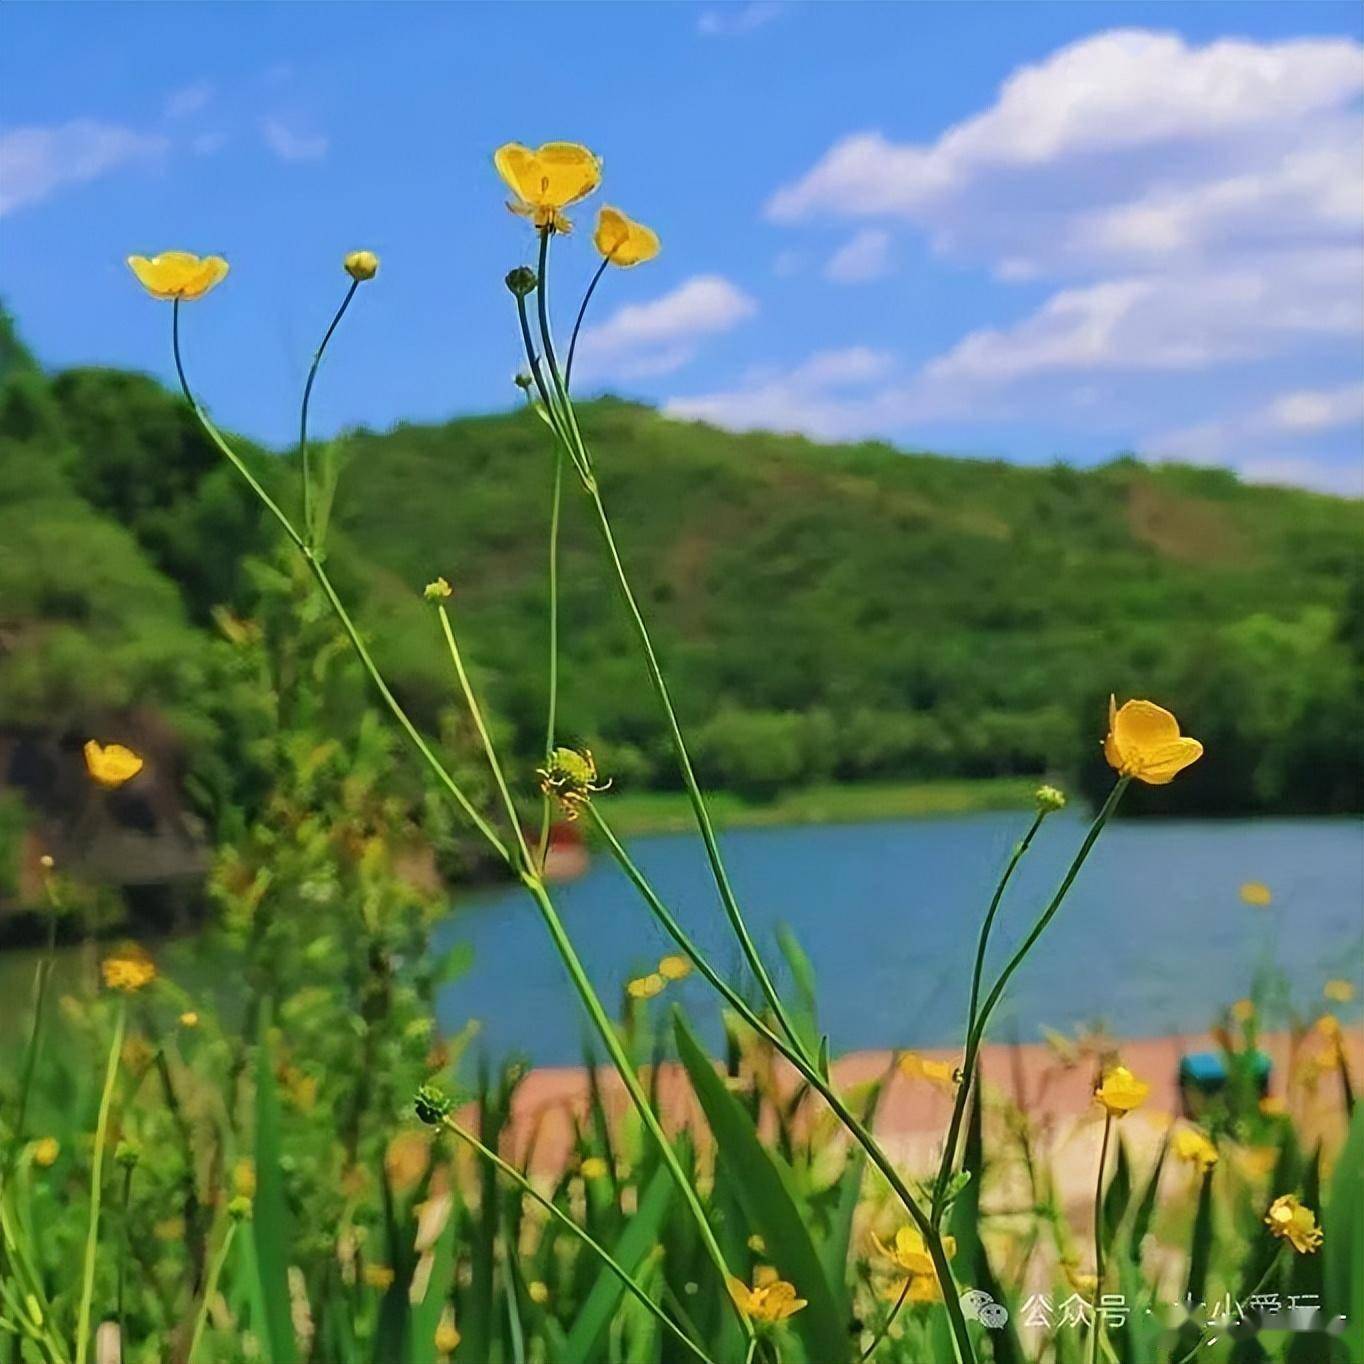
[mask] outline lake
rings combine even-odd
[[[1063,1031],[1101,1021],[1119,1036],[1206,1030],[1221,1007],[1249,993],[1257,969],[1279,972],[1299,1010],[1310,1016],[1320,1004],[1323,980],[1342,975],[1360,985],[1364,946],[1364,825],[1352,818],[1247,821],[1135,821],[1110,824],[1035,953],[1015,977],[991,1031],[996,1038],[1036,1039],[1043,1026]],[[773,968],[780,960],[773,933],[779,922],[790,926],[816,966],[822,1022],[836,1053],[854,1049],[950,1045],[959,1042],[976,933],[995,883],[1029,816],[1015,812],[886,822],[734,831],[721,841],[749,925]],[[475,1017],[482,1022],[481,1044],[495,1058],[515,1049],[541,1065],[571,1064],[582,1059],[582,1012],[530,899],[510,889],[461,897],[457,912],[437,930],[437,945],[471,944],[474,964],[439,1000],[440,1023],[450,1031]],[[556,888],[555,899],[594,982],[614,1012],[627,979],[652,969],[659,956],[674,949],[608,856],[598,855],[584,878]],[[629,850],[701,946],[737,980],[739,960],[697,839],[670,835],[632,838]],[[1049,817],[1010,887],[993,938],[992,960],[1001,964],[1044,906],[1084,834],[1085,819],[1068,811]],[[713,1020],[713,991],[694,976],[666,992]],[[1237,894],[1246,881],[1262,881],[1274,890],[1272,908],[1250,908]]]

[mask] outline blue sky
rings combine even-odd
[[[582,385],[640,397],[682,417],[1037,461],[1095,462],[1121,449],[1233,465],[1248,478],[1364,492],[1364,114],[1364,10],[1351,4],[758,4],[16,4],[8,7],[0,68],[0,294],[45,364],[106,363],[169,375],[168,312],[136,292],[122,258],[173,247],[227,255],[232,275],[185,318],[190,374],[221,421],[277,445],[290,440],[306,363],[345,284],[340,256],[363,245],[383,258],[331,352],[314,404],[320,431],[506,407],[520,351],[504,273],[532,250],[527,227],[507,213],[489,155],[501,141],[583,140],[606,160],[602,195],[660,231],[662,256],[603,282],[582,353]],[[592,266],[592,200],[577,212],[581,231],[556,245],[555,304],[569,313]]]

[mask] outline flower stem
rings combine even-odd
[[[361,282],[357,279],[353,279],[340,306],[334,316],[314,356],[306,382],[301,405],[300,420],[300,452],[303,505],[304,537],[309,546],[314,545],[314,533],[308,437],[308,413],[311,394],[315,379],[326,348],[346,311]]]
[[[119,1063],[126,1020],[126,999],[120,997],[117,1005],[114,1027],[97,1121],[92,1162],[89,1221],[86,1241],[77,1324],[75,1358],[76,1364],[84,1364],[88,1347],[98,1240],[104,1158],[108,1127]]]
[[[968,1036],[963,1067],[963,1083],[959,1086],[945,1143],[943,1169],[935,1187],[933,1217],[935,1225],[939,1225],[945,1209],[943,1195],[954,1164],[967,1098],[965,1078],[973,1074],[988,1022],[1008,983],[1059,909],[1101,832],[1111,816],[1131,778],[1120,776],[1096,816],[1052,899],[1020,946],[1009,960],[981,1006]]]
[[[590,301],[609,263],[609,258],[603,258],[588,287],[581,303],[570,339],[564,374],[564,387],[566,391],[570,388],[573,362],[580,331]]]
[[[1104,1176],[1113,1124],[1113,1115],[1111,1111],[1106,1111],[1095,1192],[1093,1217],[1095,1248],[1095,1284],[1094,1319],[1091,1330],[1088,1354],[1089,1364],[1096,1364],[1101,1330],[1101,1317],[1099,1309],[1099,1302],[1102,1296],[1105,1267],[1104,1261],[1103,1207]]]
[[[229,1217],[223,1237],[210,1263],[194,1325],[185,1364],[193,1364],[202,1338],[211,1304],[217,1292],[217,1286],[238,1225],[236,1217]]]
[[[54,964],[58,913],[60,905],[50,873],[44,877],[49,919],[47,940],[44,954],[35,968],[34,987],[34,1014],[29,1040],[25,1050],[17,1111],[7,1163],[13,1159],[23,1143],[27,1111],[33,1077],[40,1051],[49,983]]]
[[[556,744],[559,656],[559,605],[558,566],[564,454],[562,442],[555,440],[555,459],[548,555],[548,690],[545,750],[547,766]],[[552,815],[552,800],[547,791],[542,798],[542,815],[537,864],[543,870],[548,848]]]
[[[624,1288],[646,1307],[691,1353],[708,1364],[714,1364],[703,1350],[684,1334],[676,1324],[607,1250],[551,1200],[543,1196],[523,1173],[460,1124],[450,1115],[445,1116],[443,1123],[454,1135],[474,1149],[517,1185],[524,1193],[542,1207],[568,1231],[580,1240],[602,1260],[609,1270],[619,1278]]]

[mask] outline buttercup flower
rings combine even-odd
[[[1296,1195],[1288,1194],[1274,1199],[1264,1220],[1274,1237],[1288,1240],[1296,1252],[1306,1254],[1315,1252],[1323,1242],[1323,1232],[1317,1227],[1314,1212],[1300,1202]]]
[[[780,1279],[772,1267],[759,1267],[754,1274],[754,1284],[751,1288],[738,1278],[729,1277],[728,1285],[731,1296],[743,1314],[752,1321],[766,1325],[774,1325],[790,1317],[807,1305],[807,1301],[796,1296],[796,1290],[792,1284]]]
[[[1141,1105],[1149,1095],[1150,1085],[1139,1080],[1125,1066],[1116,1066],[1105,1075],[1103,1082],[1095,1092],[1095,1098],[1111,1116],[1120,1118]]]
[[[60,1152],[60,1144],[55,1138],[48,1136],[40,1139],[33,1144],[31,1154],[32,1163],[43,1168],[49,1168],[54,1164]]]
[[[115,789],[135,777],[143,768],[144,760],[132,750],[116,743],[103,746],[92,738],[85,743],[83,750],[88,775],[99,785],[107,789]]]
[[[534,150],[517,143],[505,144],[494,153],[494,166],[515,196],[508,204],[511,211],[530,219],[537,229],[564,233],[571,230],[571,223],[561,211],[592,193],[601,181],[601,161],[581,144],[566,142],[549,142]]]
[[[593,240],[597,250],[609,263],[627,269],[653,259],[660,251],[659,237],[651,229],[633,220],[616,208],[604,205],[599,212]]]
[[[156,978],[157,970],[154,962],[149,954],[137,944],[128,944],[103,959],[101,966],[102,977],[107,988],[132,994],[142,989]]]
[[[458,1347],[462,1338],[452,1319],[443,1319],[438,1325],[434,1334],[434,1344],[437,1352],[443,1355],[449,1355]]]
[[[872,1240],[879,1253],[907,1275],[925,1275],[936,1279],[936,1272],[932,1260],[922,1236],[914,1226],[904,1225],[898,1229],[891,1245],[885,1245],[873,1231]],[[955,1254],[956,1248],[955,1237],[943,1236],[944,1253],[951,1259]]]
[[[930,1060],[913,1051],[906,1051],[899,1057],[898,1067],[902,1074],[908,1078],[926,1081],[949,1093],[954,1092],[957,1084],[955,1067],[949,1062]]]
[[[691,974],[693,968],[690,960],[684,956],[676,955],[669,955],[663,957],[658,963],[657,972],[667,980],[674,981],[682,980]]]
[[[548,1302],[550,1296],[548,1286],[543,1282],[536,1279],[527,1283],[527,1293],[532,1302],[541,1306]]]
[[[542,792],[556,798],[568,820],[575,820],[592,795],[609,789],[610,782],[598,783],[596,766],[590,750],[585,749],[580,752],[561,746],[553,750],[546,767],[537,771]]]
[[[664,976],[658,972],[653,972],[641,977],[633,979],[627,983],[627,992],[632,998],[641,999],[651,998],[659,994],[665,987],[667,982]]]
[[[201,297],[225,278],[229,270],[228,262],[220,256],[201,257],[184,251],[168,251],[151,258],[135,255],[127,257],[127,263],[143,287],[155,298],[163,300],[192,300]]]
[[[357,283],[373,279],[379,267],[379,260],[376,254],[364,249],[346,254],[343,263],[344,269]]]
[[[1179,1158],[1196,1166],[1203,1173],[1209,1171],[1217,1162],[1219,1158],[1215,1145],[1201,1132],[1193,1128],[1182,1128],[1174,1135],[1174,1151]]]
[[[1333,979],[1327,981],[1323,988],[1323,994],[1326,999],[1333,1002],[1342,1004],[1350,1002],[1354,995],[1354,988],[1352,983],[1345,979]]]
[[[1134,778],[1148,784],[1168,784],[1179,772],[1202,756],[1204,748],[1199,741],[1180,734],[1178,721],[1170,712],[1147,700],[1129,700],[1119,709],[1111,695],[1109,713],[1109,731],[1104,741],[1104,752],[1107,762],[1122,776]]]
[[[181,1026],[187,1029],[193,1029],[198,1027],[200,1021],[198,1013],[192,1010],[188,1010],[181,1013],[178,1020]]]
[[[609,1172],[609,1168],[605,1159],[599,1156],[589,1156],[582,1161],[579,1168],[579,1172],[584,1179],[590,1181],[605,1178]]]
[[[379,1264],[374,1264],[365,1266],[364,1273],[364,1278],[367,1285],[379,1291],[385,1291],[394,1283],[395,1272],[390,1266]]]
[[[1240,898],[1245,904],[1257,907],[1266,907],[1272,903],[1272,893],[1269,887],[1259,882],[1246,882],[1239,889]]]

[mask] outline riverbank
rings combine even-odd
[[[1029,808],[1041,777],[995,777],[896,783],[828,783],[794,788],[766,801],[756,801],[733,792],[721,791],[706,794],[707,805],[716,826],[734,828],[847,823],[976,813]],[[617,833],[627,835],[686,832],[695,828],[690,802],[685,791],[648,791],[644,792],[613,792],[601,807]]]

